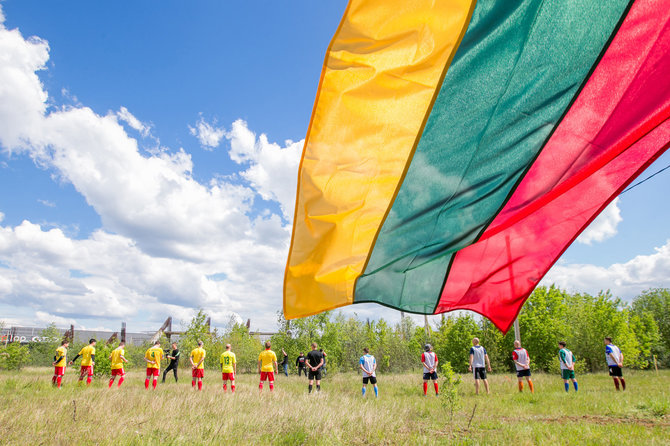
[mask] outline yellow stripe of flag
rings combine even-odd
[[[351,0],[328,50],[300,166],[292,242],[285,276],[284,293],[284,313],[287,318],[301,317],[353,303],[354,281],[362,272],[378,231],[406,169],[446,70],[467,27],[475,0]]]

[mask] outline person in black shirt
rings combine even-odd
[[[303,353],[301,352],[299,356],[298,356],[296,360],[296,364],[298,371],[298,375],[301,376],[301,372],[305,374],[306,377],[307,375],[305,357]]]
[[[321,368],[324,362],[323,354],[317,350],[317,346],[316,342],[311,344],[312,350],[308,354],[306,358],[308,365],[309,393],[311,393],[313,386],[314,379],[316,381],[316,386],[317,392],[320,392]]]
[[[180,352],[178,348],[177,343],[172,343],[172,350],[171,354],[165,356],[168,359],[170,359],[170,363],[164,371],[163,374],[162,382],[165,383],[166,375],[172,369],[175,378],[175,382],[178,382],[178,365],[180,356]]]
[[[281,362],[284,372],[285,376],[288,377],[288,355],[282,347],[283,358],[282,363]]]

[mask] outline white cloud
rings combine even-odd
[[[542,284],[548,285],[554,283],[565,289],[576,292],[596,293],[600,291],[609,289],[617,296],[628,299],[633,298],[643,290],[653,287],[670,287],[670,240],[660,248],[655,248],[655,253],[647,255],[639,255],[624,263],[617,263],[607,267],[584,264],[556,264],[543,279]]]
[[[619,198],[617,197],[598,216],[577,239],[577,241],[583,244],[590,245],[594,242],[601,242],[614,236],[617,234],[617,226],[622,221],[621,212],[618,206]]]
[[[144,137],[148,136],[150,132],[150,126],[143,123],[138,119],[131,113],[130,113],[126,107],[121,107],[117,115],[119,119],[125,122],[132,128],[140,133]]]
[[[250,164],[246,171],[241,172],[242,177],[248,180],[254,188],[265,199],[279,202],[286,221],[292,221],[297,185],[297,173],[304,140],[298,142],[286,141],[285,147],[269,142],[265,134],[261,134],[258,139],[243,120],[237,120],[232,124],[232,129],[226,136],[231,142],[230,158],[239,164]]]
[[[190,133],[198,139],[202,147],[207,150],[211,150],[219,146],[220,142],[225,135],[225,129],[216,127],[204,121],[202,115],[194,127],[188,126]]]
[[[48,229],[28,221],[16,226],[0,226],[0,274],[0,304],[19,305],[60,318],[135,318],[160,322],[168,315],[188,317],[200,306],[225,323],[232,314],[251,319],[263,329],[274,328],[275,311],[281,308],[282,277],[290,233],[288,224],[270,211],[258,216],[252,206],[259,193],[265,199],[280,199],[284,210],[296,190],[270,192],[270,188],[297,174],[285,170],[298,164],[283,158],[298,150],[270,144],[264,136],[250,148],[244,160],[246,171],[241,174],[251,183],[248,187],[216,178],[204,185],[192,178],[192,159],[184,150],[159,149],[146,156],[139,151],[137,140],[127,134],[119,119],[141,133],[149,128],[125,109],[102,116],[82,105],[70,106],[47,112],[47,95],[35,72],[44,68],[49,56],[49,44],[36,38],[24,39],[17,30],[8,30],[0,24],[0,144],[5,152],[28,155],[38,164],[53,171],[60,180],[70,182],[100,216],[104,227],[82,240],[70,238],[59,228]],[[217,146],[225,132],[201,121],[203,131],[197,130],[209,147]],[[225,279],[212,281],[212,274]]]
[[[56,204],[50,201],[41,199],[36,200],[43,205],[47,207],[54,208],[56,207]]]

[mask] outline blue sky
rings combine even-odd
[[[8,324],[41,325],[53,321],[62,326],[73,322],[87,328],[116,328],[123,319],[134,329],[152,329],[169,315],[186,321],[199,306],[207,309],[220,326],[232,316],[251,320],[256,329],[273,329],[281,301],[281,280],[290,230],[297,161],[310,116],[325,51],[347,3],[343,0],[275,2],[169,1],[118,2],[7,0],[0,3],[5,22],[0,31],[1,82],[12,87],[0,93],[0,157],[0,319]],[[607,287],[627,300],[649,286],[670,286],[669,210],[666,197],[670,184],[670,170],[622,196],[565,254],[545,280],[576,291],[596,292]],[[344,311],[366,317],[398,317],[392,310],[363,304]],[[670,164],[667,152],[642,177]]]

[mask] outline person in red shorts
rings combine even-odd
[[[68,363],[71,365],[81,356],[82,358],[80,370],[80,375],[78,381],[78,383],[80,386],[83,380],[84,376],[87,376],[87,380],[86,384],[87,386],[91,384],[93,375],[93,368],[95,364],[95,351],[96,339],[90,339],[88,346],[82,348],[78,354]]]
[[[117,388],[120,388],[124,380],[125,372],[123,366],[123,362],[128,362],[125,357],[125,341],[121,341],[118,347],[112,351],[109,357],[110,363],[111,372],[111,376],[108,387],[111,389],[115,380],[118,375],[119,378]]]
[[[206,352],[203,347],[203,341],[199,340],[198,343],[198,347],[191,352],[190,357],[190,362],[192,366],[192,386],[195,390],[196,383],[197,381],[198,390],[202,390],[202,380],[204,377],[204,361],[206,356]]]
[[[155,341],[154,346],[147,350],[144,358],[147,363],[146,375],[145,384],[145,389],[148,390],[151,379],[153,376],[153,389],[155,390],[157,386],[158,378],[160,374],[160,364],[163,357],[163,351],[160,347],[160,341]]]
[[[260,377],[259,390],[262,391],[263,387],[263,381],[268,380],[269,382],[270,391],[273,391],[274,387],[274,374],[277,369],[278,371],[277,357],[275,353],[270,349],[271,345],[270,341],[266,341],[265,346],[265,350],[259,354],[258,361],[258,370]]]
[[[56,351],[54,358],[53,366],[55,367],[53,376],[52,381],[52,385],[57,386],[60,390],[62,382],[62,378],[64,375],[67,362],[66,360],[67,350],[69,343],[67,340],[63,340],[60,347]]]
[[[221,355],[220,359],[220,363],[222,367],[222,373],[223,387],[224,393],[227,389],[227,381],[230,380],[231,386],[231,390],[234,394],[235,390],[236,359],[236,355],[231,351],[231,344],[226,344],[226,348],[225,352]]]

